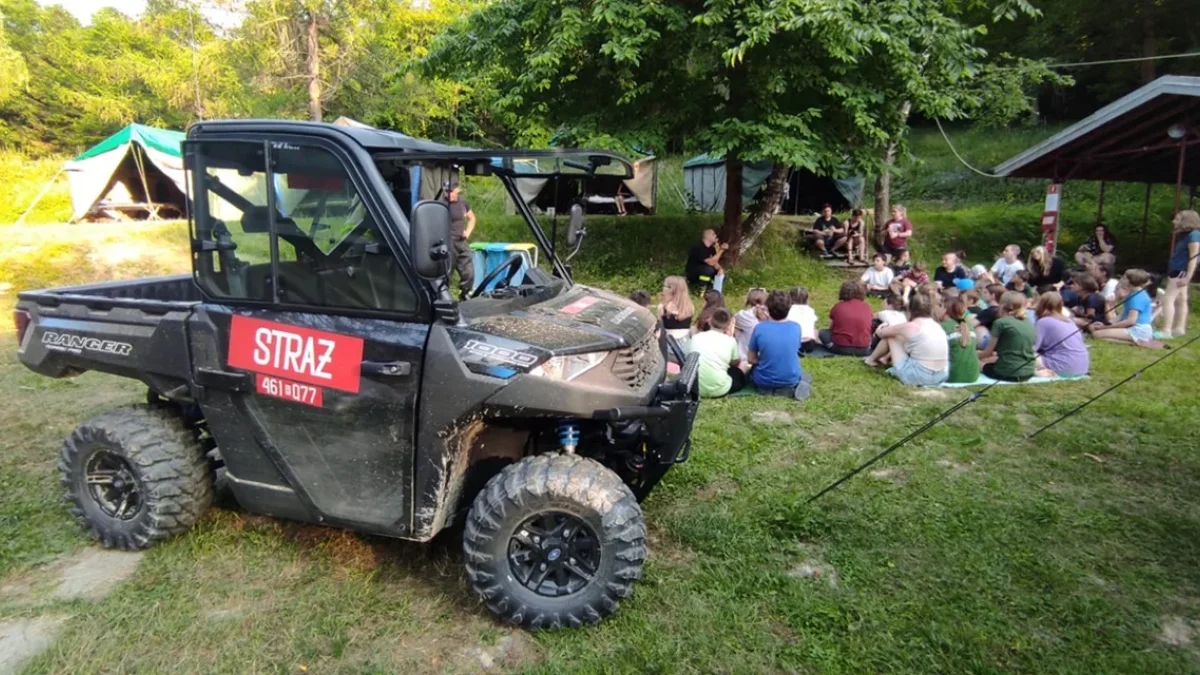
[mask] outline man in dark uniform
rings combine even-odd
[[[701,242],[694,244],[689,248],[685,271],[685,277],[690,287],[694,290],[704,289],[710,286],[719,292],[723,292],[724,273],[719,261],[722,255],[728,248],[728,244],[720,243],[714,230],[707,229],[703,232]]]
[[[457,180],[453,179],[442,186],[448,203],[451,221],[451,235],[454,252],[454,266],[460,277],[459,287],[463,296],[471,292],[474,286],[474,272],[472,252],[468,242],[476,224],[476,218],[469,203],[462,194],[462,189]]]

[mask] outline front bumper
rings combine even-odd
[[[658,385],[650,405],[644,406],[611,408],[594,411],[592,418],[611,422],[641,421],[647,460],[653,465],[667,467],[687,461],[691,448],[690,434],[699,406],[698,374],[699,364],[699,354],[691,353],[683,361],[679,376],[675,379]]]

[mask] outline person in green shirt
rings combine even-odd
[[[978,380],[980,372],[980,363],[976,351],[976,336],[973,330],[973,319],[968,311],[968,302],[961,296],[947,299],[945,317],[941,323],[942,328],[946,331],[949,342],[950,373],[947,383],[972,383]]]
[[[1026,381],[1034,376],[1036,368],[1036,356],[1032,348],[1037,338],[1035,328],[1025,317],[1027,300],[1022,292],[1009,291],[1003,294],[1000,304],[1001,315],[992,325],[990,343],[979,355],[983,374],[993,379],[1014,382]]]
[[[732,336],[732,317],[729,311],[723,307],[714,310],[708,320],[710,328],[692,336],[688,344],[688,351],[700,354],[698,377],[699,390],[702,398],[718,398],[738,391],[745,387],[746,376],[742,366],[736,341]]]

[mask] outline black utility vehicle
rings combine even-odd
[[[378,130],[282,121],[220,121],[195,124],[183,149],[190,187],[193,274],[21,293],[16,315],[20,360],[33,371],[59,378],[94,369],[140,380],[148,386],[148,405],[115,410],[82,423],[63,445],[59,468],[74,514],[107,547],[137,549],[185,531],[210,507],[215,483],[226,484],[242,508],[265,514],[418,541],[429,540],[465,513],[463,544],[470,585],[491,611],[507,621],[531,627],[575,626],[613,613],[641,574],[648,547],[640,501],[672,465],[687,459],[691,426],[698,407],[696,356],[683,358],[674,342],[656,337],[654,316],[623,298],[572,283],[570,272],[520,196],[521,182],[570,173],[632,175],[628,161],[602,152],[486,152],[440,145]],[[515,255],[488,276],[475,296],[458,302],[449,293],[450,210],[439,198],[442,187],[459,173],[493,176],[506,187],[552,270],[522,269]],[[577,251],[582,234],[580,209],[572,212],[566,240]],[[683,364],[678,379],[665,380],[668,350]]]

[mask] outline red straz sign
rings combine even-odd
[[[300,383],[328,387],[352,393],[359,393],[363,345],[361,338],[235,315],[232,320],[228,362],[229,366]],[[259,393],[270,393],[262,390],[260,381]]]
[[[271,376],[256,374],[256,389],[258,393],[289,401],[320,407],[323,405],[323,390],[319,387],[285,380]]]

